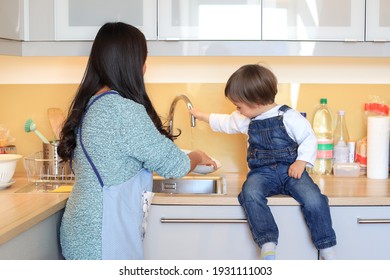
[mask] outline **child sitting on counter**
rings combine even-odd
[[[322,194],[319,188],[313,181],[306,171],[306,166],[313,166],[316,156],[317,140],[309,122],[297,111],[285,105],[279,105],[275,103],[275,97],[277,93],[277,77],[268,69],[257,64],[243,65],[229,78],[225,88],[225,95],[238,109],[229,115],[225,114],[204,113],[194,108],[190,113],[199,120],[209,123],[213,131],[231,134],[240,133],[248,134],[249,145],[247,155],[247,161],[250,169],[238,199],[246,214],[251,232],[255,241],[261,249],[261,259],[273,261],[276,257],[276,247],[278,243],[279,234],[277,225],[267,203],[267,197],[279,194],[288,195],[300,203],[303,215],[310,231],[312,240],[315,246],[320,252],[320,259],[327,260],[335,258],[334,249],[336,242],[336,236],[332,226],[328,198]]]

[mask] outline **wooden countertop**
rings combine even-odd
[[[15,193],[30,183],[23,177],[15,177],[16,182],[8,188],[0,190],[0,245],[6,242],[32,227],[65,207],[66,201],[69,196],[69,193]],[[390,180],[378,180],[368,179],[364,176],[353,178],[345,178],[330,176],[313,176],[314,181],[318,184],[322,192],[327,195],[331,206],[390,206]],[[152,204],[163,205],[238,205],[237,196],[245,179],[245,175],[233,174],[220,174],[226,178],[227,188],[227,193],[219,195],[187,195],[155,194]],[[290,197],[286,196],[274,196],[269,198],[269,205],[298,205],[296,201]]]
[[[312,176],[313,180],[317,183],[323,193],[327,195],[329,199],[329,204],[333,206],[390,206],[390,180],[379,180],[369,179],[365,176],[355,177],[335,177],[331,174],[326,176]],[[234,173],[225,173],[220,176],[225,176],[227,184],[227,193],[222,195],[216,194],[208,195],[202,194],[198,195],[176,194],[155,194],[152,204],[167,205],[239,205],[237,197],[240,191],[246,175],[241,175]],[[278,195],[268,198],[268,205],[299,205],[294,199],[288,196]]]

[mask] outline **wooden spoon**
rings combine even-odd
[[[55,139],[53,140],[57,140],[60,138],[60,134],[65,118],[63,111],[59,108],[48,108],[47,112],[51,127],[53,132],[55,136]]]

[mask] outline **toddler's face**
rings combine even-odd
[[[236,107],[237,111],[241,112],[239,113],[250,119],[255,117],[264,112],[264,105],[256,104],[249,104],[241,102],[233,102],[232,100],[232,102]]]

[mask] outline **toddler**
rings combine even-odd
[[[336,236],[333,229],[327,197],[321,193],[319,188],[313,181],[306,171],[306,166],[312,167],[316,158],[317,140],[309,122],[297,111],[285,105],[279,105],[275,103],[275,97],[277,93],[277,80],[275,76],[268,68],[255,64],[241,66],[228,80],[225,89],[225,95],[238,109],[231,114],[210,114],[193,109],[190,113],[199,120],[209,123],[213,131],[231,134],[238,133],[248,134],[248,143],[247,160],[250,170],[244,183],[238,199],[246,214],[251,232],[255,241],[261,249],[261,259],[272,260],[276,257],[275,253],[279,235],[278,228],[267,204],[267,197],[279,194],[289,195],[299,202],[314,244],[319,251],[321,259],[335,259],[333,248],[336,244]]]

